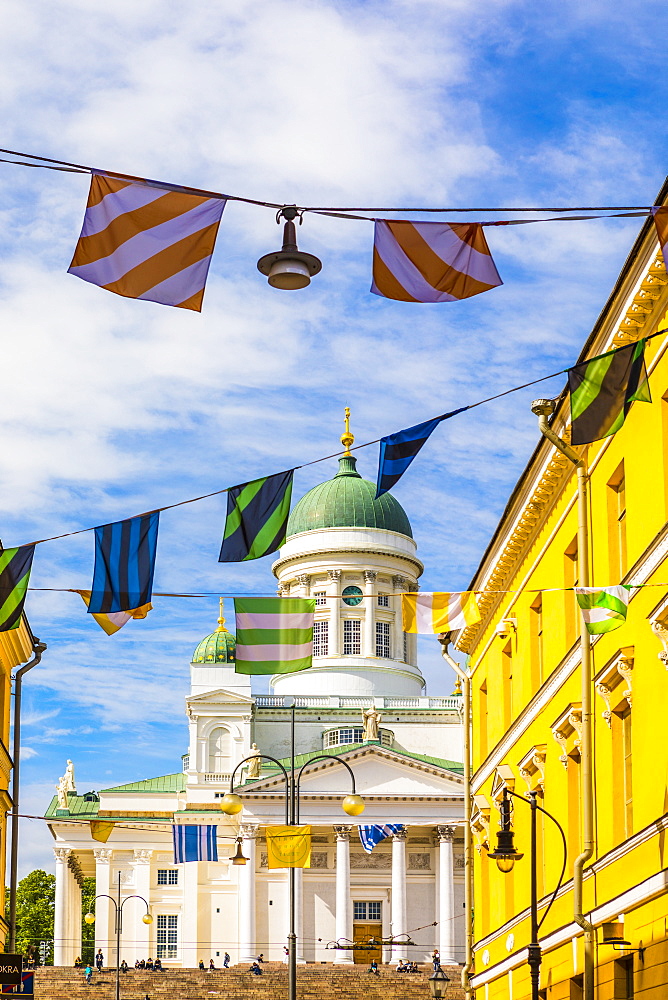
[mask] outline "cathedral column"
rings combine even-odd
[[[114,921],[112,911],[112,902],[107,899],[96,899],[95,904],[95,953],[101,947],[106,964],[111,964],[112,951],[115,947]],[[114,896],[114,889],[112,882],[112,867],[113,849],[107,848],[94,848],[96,888],[96,895],[103,894]]]
[[[299,868],[293,869],[294,875],[295,915],[295,931],[297,939],[296,944],[296,961],[301,964],[305,964],[304,951],[303,895],[303,869]],[[289,913],[286,925],[289,928]],[[287,874],[290,875],[290,869]]]
[[[340,590],[341,570],[337,569],[330,569],[327,574],[332,582],[332,586],[329,590],[327,601],[330,611],[328,637],[329,645],[329,656],[340,656],[342,651],[340,632]]]
[[[81,871],[76,861],[74,869],[70,864],[68,902],[68,945],[69,949],[68,964],[73,965],[76,958],[81,956],[82,933],[81,887],[75,870]],[[75,860],[71,854],[70,859]]]
[[[302,589],[302,593],[300,596],[307,599],[310,595],[310,589],[311,578],[309,574],[301,574],[297,576],[297,581],[299,585]]]
[[[402,605],[400,593],[407,590],[407,580],[402,576],[396,574],[393,578],[393,587],[394,591],[393,602],[394,611],[393,638],[391,653],[393,659],[404,660],[404,637],[402,619]]]
[[[241,831],[243,839],[242,847],[244,856],[248,859],[247,864],[238,868],[239,943],[239,962],[253,961],[257,957],[256,944],[256,913],[255,890],[256,852],[256,839],[259,828],[257,824],[242,824]]]
[[[352,905],[350,887],[350,838],[351,826],[334,826],[336,837],[336,865],[335,874],[336,878],[335,899],[335,940],[346,939],[352,942],[353,932]],[[353,964],[354,960],[352,951],[337,950],[335,959],[337,963]]]
[[[436,830],[439,844],[439,864],[438,873],[439,885],[437,918],[439,929],[439,944],[440,960],[443,965],[458,964],[455,955],[455,911],[454,888],[454,869],[453,846],[456,830],[455,826],[438,826]]]
[[[197,968],[200,956],[198,952],[200,948],[199,937],[199,878],[201,862],[194,861],[183,864],[182,916],[180,929],[181,961],[184,968]]]
[[[54,946],[54,965],[68,965],[68,917],[69,889],[68,878],[70,874],[68,866],[68,859],[71,852],[71,848],[53,848],[56,861],[55,879]]]
[[[392,887],[391,910],[391,918],[392,936],[405,935],[407,931],[406,865],[406,848],[407,830],[405,828],[392,836],[392,866],[391,881]]]
[[[156,949],[151,947],[151,926],[144,923],[143,918],[147,910],[141,899],[134,899],[127,907],[129,920],[124,922],[124,931],[127,930],[127,938],[126,951],[130,942],[135,942],[136,957],[144,955],[154,957],[153,953]],[[150,903],[151,877],[151,861],[154,850],[135,848],[133,862],[135,893]],[[122,955],[129,965],[134,965],[129,954]],[[124,947],[122,939],[121,946]]]
[[[369,570],[364,570],[365,591],[364,608],[365,608],[364,631],[364,639],[362,651],[362,655],[366,657],[375,657],[376,653],[375,620],[375,583],[377,576],[377,572]]]

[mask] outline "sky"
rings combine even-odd
[[[665,3],[562,0],[557,4],[490,0],[481,7],[461,0],[194,0],[119,0],[100,9],[86,0],[5,0],[0,53],[1,147],[281,204],[392,208],[651,205],[667,173],[668,145],[661,112],[666,103]],[[121,298],[66,274],[80,229],[88,188],[88,176],[0,164],[0,303],[4,375],[0,406],[0,536],[7,547],[119,519],[317,459],[337,450],[347,404],[358,444],[573,364],[609,292],[643,220],[621,219],[486,230],[504,286],[462,302],[434,306],[395,302],[370,294],[372,224],[306,214],[298,235],[301,248],[322,258],[323,270],[302,292],[273,290],[255,268],[258,257],[281,246],[274,210],[230,201],[225,209],[201,314]],[[216,625],[218,599],[157,599],[149,617],[108,638],[90,618],[77,594],[32,590],[25,606],[33,630],[49,647],[24,684],[21,812],[43,814],[68,758],[74,760],[79,792],[177,771],[188,741],[184,708],[192,649]],[[423,591],[465,588],[538,437],[530,399],[560,392],[563,375],[443,423],[394,492],[409,514],[424,565]],[[246,564],[217,563],[225,512],[224,496],[166,511],[161,517],[155,590],[216,593],[272,593],[271,557]],[[38,546],[31,583],[36,588],[90,587],[94,537],[88,532]],[[37,819],[22,825],[19,874],[54,865],[49,832]],[[432,639],[421,641],[420,661],[431,694],[450,694],[453,682]],[[294,499],[336,472],[331,460],[296,472]],[[363,476],[376,479],[377,445],[356,452]]]

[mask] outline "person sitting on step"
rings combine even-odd
[[[201,958],[199,961],[199,970],[203,971],[205,970],[205,966],[203,961]]]
[[[216,971],[215,966],[213,960],[213,958],[210,958],[209,967],[209,971]]]
[[[128,965],[124,958],[120,965],[120,971],[124,973],[127,973],[128,969]]]
[[[368,971],[368,973],[378,976],[379,972],[377,960],[374,957],[371,961]]]
[[[404,972],[406,967],[404,963],[403,959],[399,958],[396,970],[397,973],[402,972]]]
[[[151,957],[149,957],[146,962],[146,969],[151,971],[155,970],[154,969],[153,961]]]
[[[257,960],[250,966],[250,972],[256,975],[262,975],[263,973],[261,968]]]
[[[161,962],[160,958],[156,958],[155,962],[154,963],[154,971],[163,971],[162,963]]]

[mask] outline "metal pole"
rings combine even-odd
[[[296,944],[297,938],[295,926],[295,870],[292,866],[289,870],[289,923],[288,946],[288,1000],[296,1000]],[[294,826],[296,817],[295,758],[295,707],[294,704],[291,708],[291,767],[289,787],[289,803],[290,807],[289,814],[290,818],[289,825]]]
[[[530,791],[529,795],[531,811],[531,856],[530,860],[531,874],[531,942],[528,948],[528,963],[530,967],[531,985],[531,1000],[539,1000],[539,979],[542,956],[538,936],[539,931],[538,922],[537,887],[537,795],[536,791]]]
[[[121,892],[121,871],[118,871],[118,900],[116,906],[116,995],[116,1000],[120,1000],[120,945],[122,917]]]
[[[16,907],[19,835],[20,749],[22,677],[25,673],[40,662],[42,654],[48,646],[36,637],[33,641],[34,658],[15,673],[13,732],[13,752],[11,838],[10,869],[9,942],[9,953],[16,953]]]

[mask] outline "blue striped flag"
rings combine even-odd
[[[403,830],[404,824],[377,824],[375,825],[360,825],[358,829],[361,842],[364,849],[367,853],[371,853],[374,847],[383,840]]]
[[[217,830],[216,825],[182,825],[172,825],[175,864],[194,861],[218,861],[216,834]]]
[[[387,436],[381,439],[377,485],[376,499],[389,490],[396,484],[418,453],[436,427],[444,420],[467,410],[470,407],[464,407]]]
[[[93,579],[88,613],[106,614],[137,609],[149,603],[151,599],[158,535],[159,513],[158,511],[95,528],[95,559]]]

